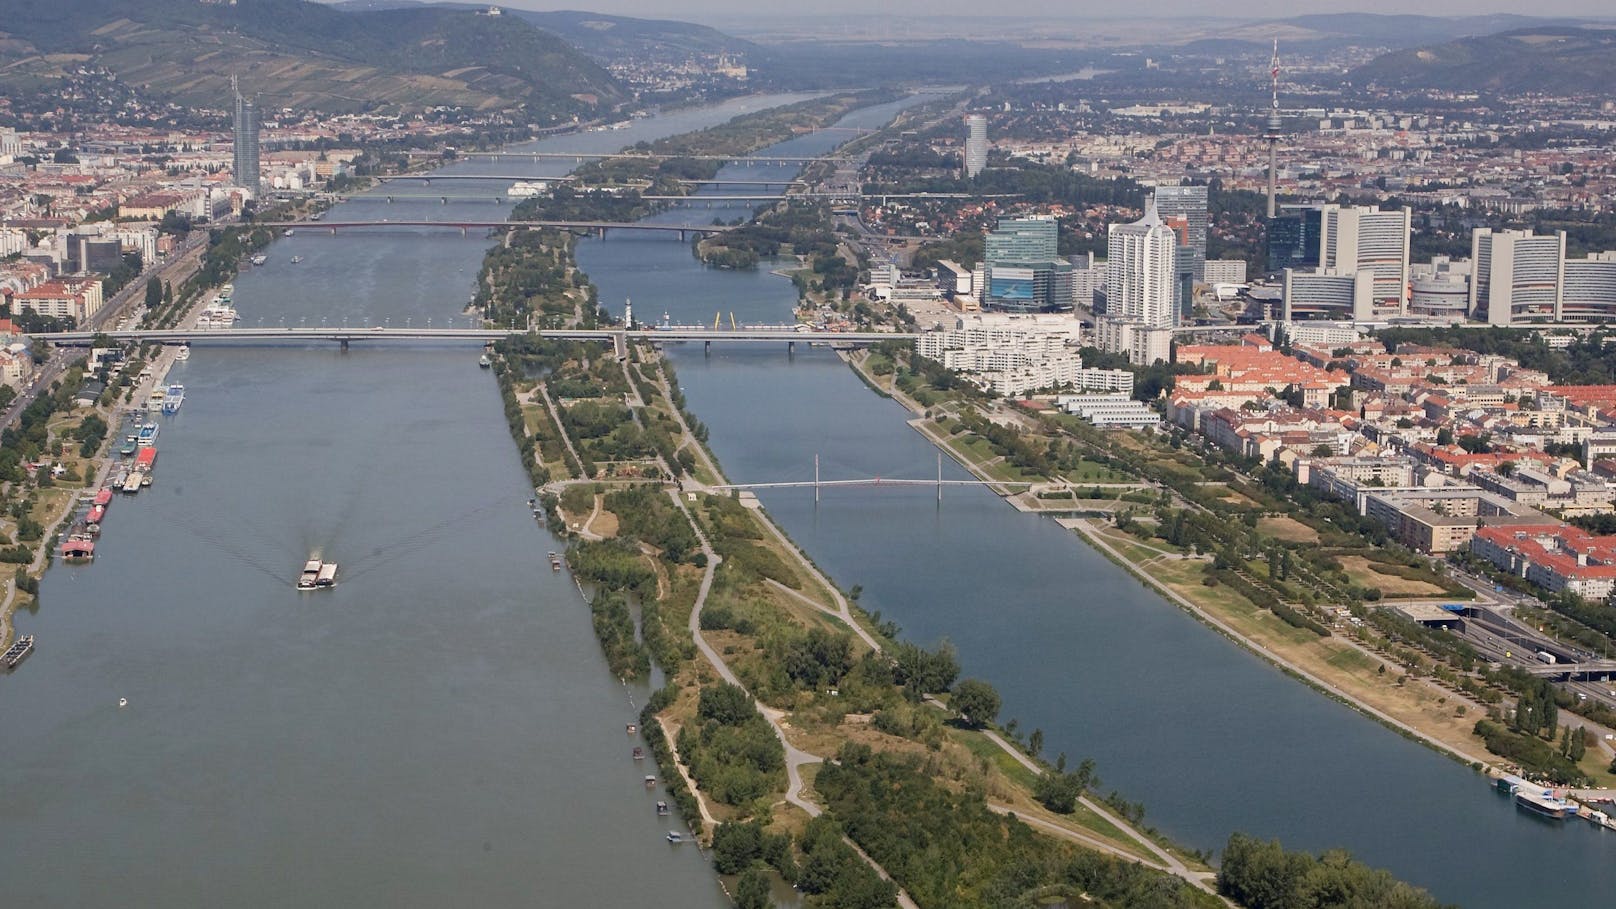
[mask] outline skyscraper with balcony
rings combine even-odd
[[[259,192],[260,184],[259,124],[253,100],[242,95],[236,78],[232,77],[232,91],[234,96],[233,133],[233,185],[249,190],[255,194]]]
[[[1107,351],[1127,355],[1132,363],[1143,365],[1170,359],[1172,330],[1179,322],[1179,310],[1176,303],[1178,267],[1176,261],[1179,243],[1176,233],[1162,221],[1153,196],[1147,203],[1144,217],[1131,224],[1113,224],[1108,227],[1106,313],[1099,326],[1100,346]]]
[[[982,115],[968,115],[965,119],[967,134],[965,148],[965,174],[967,178],[974,178],[985,168],[988,153],[987,130],[987,118]]]

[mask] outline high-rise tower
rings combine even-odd
[[[1277,146],[1283,137],[1278,98],[1278,86],[1280,67],[1276,37],[1274,41],[1270,67],[1272,93],[1271,98],[1271,106],[1267,123],[1267,129],[1263,137],[1267,144],[1269,153],[1267,203],[1267,217],[1271,220],[1276,216],[1277,168]]]
[[[237,77],[231,76],[231,85],[234,98],[233,131],[233,185],[247,189],[256,195],[260,188],[259,126],[254,101],[240,94]]]
[[[967,178],[975,177],[984,169],[987,159],[987,118],[982,115],[970,115],[965,118],[967,133],[965,148],[965,173]]]

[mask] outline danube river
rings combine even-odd
[[[561,547],[526,515],[526,489],[493,382],[468,349],[197,348],[172,378],[187,385],[185,410],[163,422],[156,486],[113,505],[95,566],[52,570],[37,615],[18,615],[19,631],[39,635],[39,652],[0,685],[0,871],[9,901],[70,905],[511,904],[725,906],[709,868],[690,848],[666,845],[623,731],[645,691],[621,686],[603,666],[578,592],[544,564],[543,552]],[[984,491],[881,491],[765,494],[768,509],[822,566],[921,642],[953,639],[968,673],[992,680],[1024,729],[1044,728],[1048,751],[1096,757],[1106,785],[1148,805],[1150,822],[1193,846],[1215,848],[1236,828],[1314,850],[1338,845],[1471,908],[1576,903],[1616,887],[1611,841],[1581,824],[1553,828],[1518,814],[1468,771],[1292,681],[1165,603],[1049,521],[1016,513]],[[751,481],[809,478],[818,452],[826,475],[929,476],[935,456],[892,403],[871,393],[828,351],[687,346],[673,350],[687,394],[731,477]],[[270,262],[236,281],[245,324],[457,324],[488,239],[443,230],[324,234],[311,227],[272,248]],[[794,298],[789,282],[766,273],[705,270],[670,236],[625,231],[581,244],[580,259],[614,312],[632,295],[641,318],[787,320]],[[716,122],[762,104],[756,99],[539,144],[546,150],[598,150]],[[484,217],[509,210],[492,204],[354,201],[332,217]],[[298,596],[290,586],[300,563],[315,549],[344,566],[337,590]],[[555,174],[567,166],[510,159],[457,164],[456,172]],[[819,133],[781,146],[782,154],[823,150],[847,134]],[[897,105],[855,113],[848,125],[880,125]],[[658,217],[673,222],[727,214],[701,207]],[[746,180],[779,173],[761,165],[729,171]]]
[[[773,517],[842,587],[863,586],[862,605],[900,623],[909,638],[929,645],[947,637],[959,648],[965,673],[994,682],[1005,699],[1001,717],[1045,732],[1046,753],[1096,758],[1103,784],[1147,805],[1147,822],[1195,848],[1218,849],[1237,829],[1312,850],[1340,847],[1467,907],[1513,907],[1573,903],[1616,890],[1616,838],[1579,821],[1556,827],[1518,812],[1478,775],[1296,682],[1172,606],[1049,520],[1018,513],[983,489],[950,489],[940,507],[932,489],[827,490],[816,508],[811,490],[768,491],[761,496]],[[711,428],[710,445],[735,483],[812,479],[816,453],[825,477],[929,477],[935,473],[935,449],[904,423],[908,412],[873,393],[829,351],[715,344],[709,357],[698,344],[671,348],[691,409]],[[710,323],[716,310],[744,322],[789,322],[795,294],[789,282],[764,270],[739,273],[703,268],[683,246],[652,234],[614,233],[606,240],[580,243],[579,259],[614,313],[632,297],[638,318]],[[838,140],[822,133],[777,146],[780,153],[821,152]],[[888,107],[852,114],[846,125],[874,126],[891,113]],[[732,165],[727,176],[757,178],[767,169]],[[690,216],[673,210],[657,217],[676,223]],[[950,462],[948,477],[970,477]]]
[[[514,905],[716,907],[729,904],[695,849],[670,845],[641,777],[657,770],[634,762],[626,729],[646,693],[620,685],[605,667],[577,590],[544,562],[558,544],[527,513],[528,490],[490,372],[478,369],[476,349],[273,348],[222,350],[200,346],[170,377],[188,387],[183,411],[162,424],[155,485],[112,505],[94,565],[49,572],[37,614],[18,614],[19,632],[38,636],[37,653],[0,683],[0,889],[8,905],[117,906]],[[299,232],[235,282],[244,324],[437,322],[457,316],[490,241],[452,231]],[[538,144],[543,150],[598,151],[710,125],[791,98],[753,99],[641,121],[628,130],[564,136]],[[352,202],[331,217],[505,217],[509,205]],[[331,592],[297,594],[292,581],[312,550],[342,564],[341,584]],[[511,160],[460,163],[460,170],[557,174],[573,163]]]

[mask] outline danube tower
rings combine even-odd
[[[1272,91],[1271,106],[1267,123],[1267,130],[1263,137],[1267,143],[1269,160],[1268,165],[1267,218],[1271,220],[1276,216],[1277,162],[1277,146],[1283,137],[1278,98],[1278,85],[1280,70],[1276,36],[1274,42],[1270,68]]]

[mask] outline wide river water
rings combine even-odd
[[[18,615],[19,630],[39,635],[39,651],[0,687],[0,871],[8,901],[66,905],[726,905],[710,871],[693,850],[666,845],[622,728],[645,696],[607,672],[576,589],[544,565],[544,551],[561,547],[526,515],[526,490],[493,381],[467,350],[200,347],[172,376],[188,386],[184,411],[164,421],[156,486],[113,505],[95,566],[52,570],[37,615]],[[1312,849],[1340,846],[1467,907],[1507,907],[1588,902],[1616,887],[1612,841],[1580,823],[1551,827],[1519,814],[1468,771],[1292,681],[1167,604],[1051,522],[1017,513],[983,490],[950,490],[940,507],[932,491],[878,490],[764,494],[768,510],[833,577],[922,643],[952,639],[969,674],[992,680],[1024,729],[1044,728],[1047,752],[1096,757],[1106,785],[1148,805],[1150,822],[1190,845],[1215,849],[1236,829]],[[693,345],[672,349],[684,388],[728,473],[739,482],[810,478],[816,452],[827,476],[929,476],[936,457],[895,404],[873,394],[830,352]],[[273,247],[270,262],[236,281],[243,324],[459,324],[487,238],[395,229],[327,235],[310,228]],[[632,296],[640,319],[786,321],[795,296],[788,281],[767,273],[706,270],[671,235],[624,231],[580,244],[580,260],[614,313]],[[711,124],[766,103],[751,99],[641,122],[627,130],[546,139],[540,150],[595,151]],[[491,203],[349,201],[330,217],[485,218],[509,212]],[[291,580],[312,549],[343,563],[343,583],[333,592],[298,596]],[[458,163],[449,172],[556,175],[573,162],[506,159]],[[848,134],[825,131],[778,146],[779,154],[823,152]],[[737,212],[697,203],[658,220],[701,223]],[[856,112],[843,125],[880,126],[901,104]],[[792,168],[731,165],[734,179],[785,176]]]

